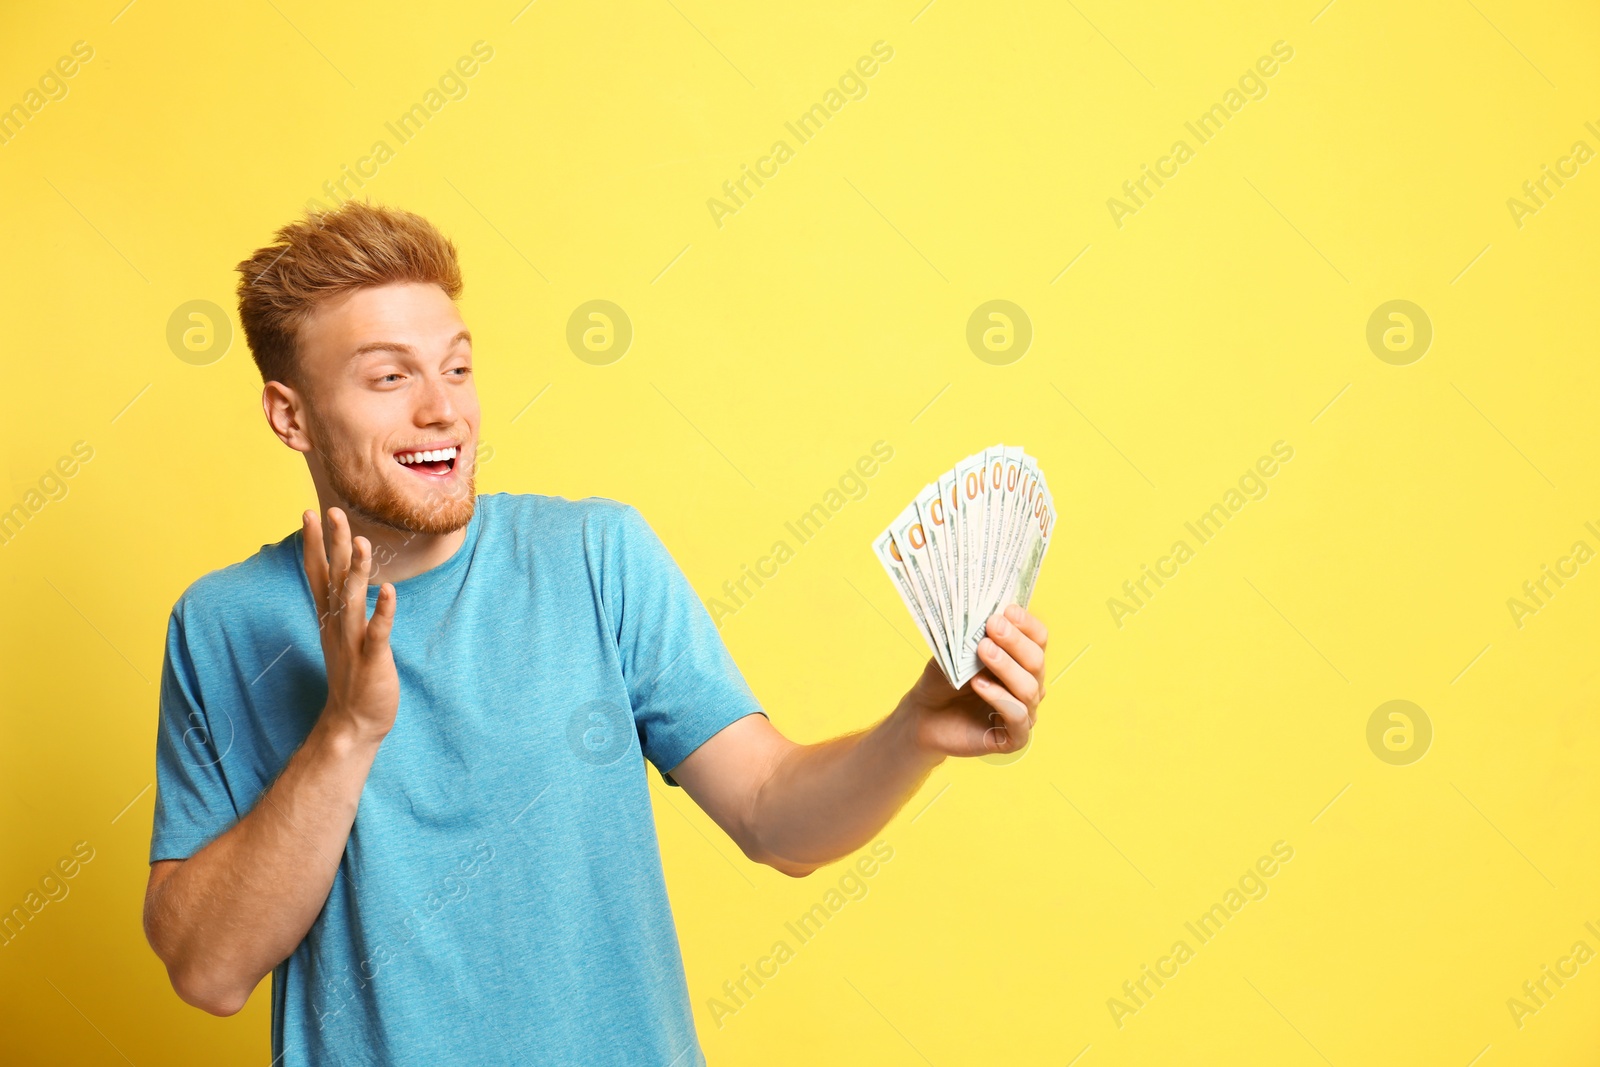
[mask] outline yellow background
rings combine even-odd
[[[1600,124],[1600,17],[1579,3],[1263,4],[806,4],[777,9],[694,0],[462,3],[345,11],[295,0],[11,5],[0,41],[0,105],[16,101],[79,39],[95,56],[0,152],[7,508],[81,439],[95,455],[0,553],[3,580],[0,905],[9,910],[81,839],[96,856],[0,955],[0,1057],[8,1063],[266,1063],[270,1000],[265,983],[241,1015],[219,1021],[178,1002],[140,932],[164,619],[190,581],[284,536],[314,499],[303,462],[268,433],[243,337],[214,364],[181,362],[165,341],[168,315],[191,299],[233,308],[234,265],[358,158],[479,39],[495,54],[361,192],[432,218],[462,249],[484,411],[482,489],[618,497],[642,508],[704,597],[753,561],[880,438],[895,458],[721,630],[753,688],[787,734],[810,741],[866,725],[890,710],[926,657],[868,542],[927,480],[970,452],[1002,439],[1039,457],[1062,515],[1033,606],[1051,627],[1051,689],[1031,751],[1011,766],[948,762],[883,833],[895,858],[737,1014],[714,1023],[707,1003],[838,881],[838,867],[797,882],[748,863],[683,794],[652,785],[698,1030],[712,1064],[1584,1064],[1600,1050],[1600,963],[1591,962],[1519,1029],[1505,1003],[1600,924],[1595,657],[1600,564],[1591,562],[1519,630],[1505,602],[1600,524],[1594,320],[1600,165],[1592,162],[1518,228],[1505,202]],[[1295,458],[1137,614],[1116,627],[1105,604],[1279,439]],[[1107,1004],[1280,839],[1295,858],[1137,1014],[1115,1023]],[[895,56],[720,229],[705,203],[881,39]],[[625,308],[636,336],[620,362],[591,367],[565,346],[568,314],[597,297]],[[1391,698],[1415,701],[1434,725],[1431,750],[1407,767],[1382,763],[1365,742],[1368,716]],[[1367,317],[1392,298],[1425,308],[1436,336],[1420,362],[1392,367],[1366,347]],[[967,316],[990,298],[1024,307],[1035,339],[1019,362],[992,367],[966,347]],[[1295,53],[1206,146],[1184,130],[1280,39]],[[1198,153],[1120,229],[1105,202],[1182,136]]]

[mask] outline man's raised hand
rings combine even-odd
[[[1044,696],[1045,652],[1048,634],[1042,621],[1014,603],[987,620],[986,636],[978,646],[978,657],[985,667],[958,691],[952,690],[935,660],[930,659],[919,679],[903,699],[915,713],[917,746],[930,753],[963,757],[1015,752],[1026,746],[1037,718],[1038,707]]]
[[[348,518],[340,508],[329,508],[326,547],[322,522],[314,510],[303,514],[304,567],[316,604],[328,682],[328,701],[323,713],[329,725],[348,728],[357,740],[380,742],[394,725],[399,703],[399,682],[389,641],[396,609],[396,593],[392,584],[383,583],[371,619],[366,615],[366,592],[372,572],[372,548],[367,538],[358,536],[352,541]]]

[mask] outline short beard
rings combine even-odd
[[[331,486],[353,515],[368,522],[408,533],[434,535],[450,534],[469,524],[475,509],[475,457],[469,457],[464,449],[458,449],[457,464],[467,463],[464,496],[457,497],[430,489],[426,501],[418,503],[407,497],[387,480],[374,474],[367,477],[365,458],[359,453],[345,447],[341,437],[308,411],[308,428],[318,451]]]

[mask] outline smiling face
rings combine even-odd
[[[355,290],[321,302],[297,330],[297,394],[305,425],[304,447],[313,471],[345,502],[353,517],[411,533],[448,534],[468,524],[475,506],[475,463],[480,413],[473,377],[470,335],[452,299],[437,285],[425,283],[398,283]]]

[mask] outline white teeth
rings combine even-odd
[[[458,455],[457,447],[418,452],[397,454],[395,459],[402,464],[407,465],[425,462],[435,462],[453,459]]]

